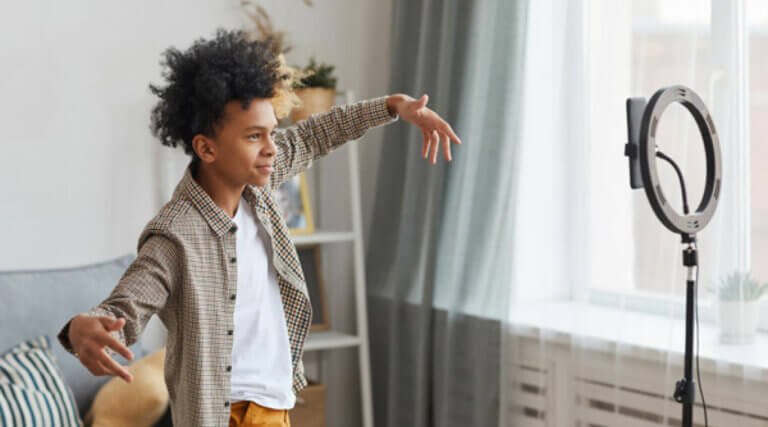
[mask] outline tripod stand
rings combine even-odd
[[[663,225],[673,232],[682,236],[682,243],[688,246],[683,251],[683,265],[687,268],[686,295],[684,377],[676,383],[673,398],[683,405],[682,416],[682,427],[692,427],[696,385],[693,379],[693,344],[695,303],[698,278],[698,261],[696,241],[696,233],[703,229],[711,219],[719,200],[722,174],[719,141],[712,118],[703,102],[695,92],[684,86],[678,85],[660,89],[647,101],[643,98],[627,98],[628,142],[625,146],[625,156],[629,157],[630,185],[633,189],[643,188],[654,212]],[[706,175],[704,193],[699,204],[692,214],[689,209],[682,172],[672,159],[660,151],[656,142],[657,125],[666,107],[673,102],[681,103],[694,118],[702,138],[706,159]],[[674,167],[680,181],[683,205],[683,215],[678,214],[663,193],[656,165],[657,158],[667,161]],[[707,419],[706,404],[702,398],[706,425]]]
[[[687,244],[687,248],[683,250],[683,265],[687,268],[686,293],[685,342],[684,365],[684,377],[676,383],[675,391],[673,396],[675,400],[683,405],[682,412],[682,423],[683,427],[691,427],[693,420],[693,407],[695,400],[695,382],[693,379],[693,340],[694,316],[696,293],[696,282],[694,272],[694,268],[698,268],[697,250],[693,246],[696,240],[695,235],[682,234],[682,243]]]

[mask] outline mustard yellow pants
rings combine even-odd
[[[284,409],[275,409],[264,407],[252,401],[238,401],[231,404],[231,413],[229,423],[229,427],[290,427],[290,420],[288,410]]]

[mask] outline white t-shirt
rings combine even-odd
[[[275,409],[292,409],[295,403],[295,396],[292,390],[292,365],[287,326],[278,285],[277,274],[272,261],[272,249],[270,239],[250,205],[241,197],[233,221],[237,224],[236,251],[238,271],[237,288],[237,298],[235,304],[231,380],[231,397],[233,402],[244,400],[254,401],[262,406]]]

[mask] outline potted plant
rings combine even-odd
[[[285,56],[293,48],[288,43],[286,33],[275,28],[269,15],[265,9],[253,0],[241,0],[241,7],[254,26],[246,32],[251,40],[269,40],[280,64],[279,73],[288,77],[281,81],[276,88],[274,107],[276,115],[280,124],[284,124],[283,119],[288,117],[292,111],[302,106],[303,99],[299,97],[294,88],[304,86],[299,82],[309,75],[298,67],[290,66],[286,63]],[[313,6],[312,0],[303,0],[307,6]]]
[[[759,319],[759,301],[761,297],[768,289],[768,283],[762,284],[751,278],[750,274],[736,271],[721,279],[717,289],[719,308],[720,339],[722,343],[733,344],[743,344],[752,342],[755,337]]]
[[[317,63],[314,58],[310,58],[309,64],[301,71],[301,67],[289,66],[285,63],[285,56],[292,48],[287,42],[286,32],[276,30],[268,14],[264,8],[252,0],[241,0],[241,6],[254,25],[254,29],[249,31],[249,36],[253,39],[270,39],[281,64],[281,72],[289,75],[288,83],[285,88],[281,86],[280,91],[285,92],[288,102],[276,109],[276,114],[280,120],[283,116],[283,111],[287,117],[289,110],[291,120],[295,123],[308,117],[313,114],[326,112],[334,105],[336,84],[336,79],[332,74],[335,67],[324,63]],[[306,5],[312,7],[312,0],[303,0]]]
[[[294,109],[291,114],[291,119],[294,123],[307,118],[311,115],[328,111],[334,105],[336,84],[337,80],[333,75],[334,66],[323,63],[317,63],[314,57],[309,59],[309,64],[302,70],[304,77],[297,81],[294,87],[295,94],[302,100],[302,106]]]

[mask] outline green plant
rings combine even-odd
[[[737,301],[753,301],[759,299],[768,289],[768,283],[762,284],[751,278],[749,273],[736,271],[721,279],[717,287],[718,298],[722,301],[730,302]]]
[[[323,63],[317,63],[313,56],[303,71],[305,75],[295,86],[296,88],[311,87],[320,87],[324,88],[335,89],[337,79],[332,74],[335,66]]]

